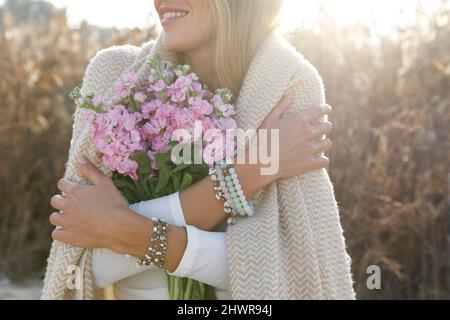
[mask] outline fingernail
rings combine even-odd
[[[326,111],[331,112],[332,111],[332,107],[330,105],[326,104],[324,104],[323,107]]]
[[[87,159],[83,156],[79,156],[77,160],[79,165],[85,165],[87,163]]]

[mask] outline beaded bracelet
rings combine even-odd
[[[150,240],[150,245],[145,255],[145,259],[138,261],[138,267],[147,266],[155,266],[159,269],[162,269],[165,263],[166,254],[167,250],[167,242],[168,234],[171,229],[167,223],[157,218],[151,218],[154,224],[153,229],[153,233],[149,240]]]
[[[231,225],[235,224],[235,216],[253,216],[254,213],[247,200],[241,186],[235,169],[230,160],[224,160],[210,169],[210,175],[212,180],[215,184],[216,197],[218,201],[222,199],[225,201],[224,206],[224,212],[230,215],[227,222]]]
[[[230,163],[222,162],[219,164],[224,174],[225,178],[225,182],[227,186],[228,192],[230,196],[232,205],[234,210],[241,216],[253,216],[254,213],[247,200],[241,186],[234,166]]]
[[[236,213],[229,201],[229,197],[227,188],[225,184],[223,173],[220,168],[216,168],[212,167],[209,172],[211,179],[215,183],[214,191],[216,192],[215,196],[217,200],[224,200],[224,211],[228,216],[227,222],[231,225],[234,225],[236,221],[235,220]]]

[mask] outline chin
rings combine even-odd
[[[186,39],[183,35],[179,34],[174,34],[174,32],[168,32],[164,31],[163,36],[164,34],[164,44],[167,49],[171,51],[178,52],[188,51],[190,46],[186,43]]]
[[[186,21],[177,21],[163,27],[164,44],[167,49],[178,53],[183,52],[195,51],[198,49],[210,44],[212,33],[210,25],[199,23],[195,24],[186,17]]]

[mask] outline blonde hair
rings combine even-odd
[[[209,2],[211,6],[213,17],[216,23],[215,42],[215,64],[217,77],[221,86],[229,88],[232,92],[235,98],[237,98],[249,66],[252,59],[257,49],[267,36],[275,30],[280,24],[280,16],[282,9],[284,0],[214,0]]]

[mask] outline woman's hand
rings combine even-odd
[[[94,184],[90,186],[72,182],[66,179],[61,179],[58,183],[58,188],[67,196],[55,195],[51,200],[52,206],[63,212],[53,213],[50,217],[50,223],[58,227],[51,236],[58,241],[85,248],[106,248],[121,254],[127,254],[143,260],[149,244],[148,239],[153,235],[153,221],[129,210],[128,204],[114,185],[111,179],[104,175],[94,166],[84,159],[80,159],[79,164],[80,173]],[[187,244],[187,236],[186,229],[172,226],[168,238],[168,246],[164,268],[170,272],[175,272],[184,254]]]
[[[272,112],[266,119],[261,128],[269,130],[274,129],[279,129],[279,158],[270,152],[272,162],[277,160],[278,171],[272,175],[261,175],[264,165],[260,163],[256,164],[242,163],[240,159],[250,159],[249,154],[255,153],[254,144],[236,159],[234,166],[238,175],[241,186],[247,198],[252,198],[260,189],[277,180],[328,167],[330,161],[322,154],[331,148],[331,142],[328,138],[324,140],[322,136],[330,133],[332,128],[331,123],[327,121],[317,122],[331,112],[331,107],[327,105],[315,107],[302,111],[295,115],[282,118],[283,114],[290,108],[295,93],[289,90]],[[210,178],[206,178],[180,193],[180,199],[187,224],[196,226],[203,230],[213,230],[228,217],[223,211],[223,203],[215,199],[214,184]],[[256,143],[256,148],[260,147]],[[271,150],[269,145],[267,150]]]
[[[279,134],[279,154],[278,173],[274,175],[272,180],[277,180],[283,178],[287,178],[308,172],[329,167],[329,159],[322,153],[327,151],[332,147],[332,143],[330,139],[323,139],[323,136],[331,133],[332,129],[332,125],[329,121],[323,120],[319,120],[328,115],[333,109],[328,105],[317,106],[302,111],[295,115],[282,118],[283,114],[288,110],[291,105],[294,95],[294,90],[290,88],[276,107],[263,123],[261,129],[274,130],[278,130]]]
[[[94,165],[82,158],[79,162],[80,173],[94,185],[88,185],[72,182],[66,179],[61,179],[58,183],[58,187],[66,196],[56,195],[51,198],[51,205],[63,213],[53,213],[50,217],[50,221],[53,225],[61,227],[53,232],[52,237],[56,240],[81,247],[92,248],[107,248],[117,252],[125,251],[125,247],[129,248],[130,242],[135,238],[136,230],[128,230],[133,226],[144,225],[148,227],[147,234],[151,227],[149,220],[134,213],[129,209],[127,202],[116,188],[110,178],[102,174]]]
[[[278,130],[278,140],[273,141],[278,144],[275,149],[270,144],[271,138],[265,139],[269,145],[260,145],[258,139],[253,140],[248,149],[242,154],[238,155],[235,166],[243,189],[247,198],[251,198],[258,190],[279,179],[286,178],[329,167],[329,159],[322,154],[331,148],[333,143],[328,139],[323,139],[324,135],[329,134],[332,130],[332,124],[327,121],[320,120],[331,112],[332,108],[328,105],[316,106],[287,117],[282,115],[290,108],[294,97],[294,89],[289,89],[271,113],[265,120],[260,128],[266,130],[270,137],[271,130]],[[262,154],[270,154],[270,171],[261,161],[260,156],[257,165],[240,163],[240,159],[249,159],[251,154],[256,155]],[[266,149],[261,151],[260,147]]]

